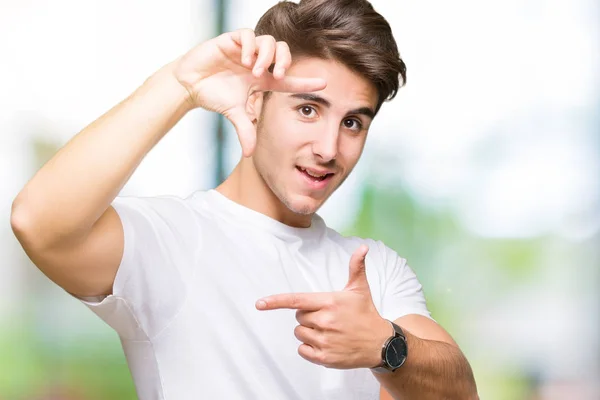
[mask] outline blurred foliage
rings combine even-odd
[[[60,146],[57,142],[53,141],[49,141],[41,137],[35,137],[32,141],[32,146],[34,154],[34,159],[36,160],[36,164],[35,171],[39,170],[42,166],[56,154],[60,148]]]
[[[87,340],[83,337],[79,340],[60,344],[47,342],[43,332],[37,331],[35,326],[24,321],[2,331],[0,338],[0,351],[3,361],[0,365],[0,399],[23,400],[75,400],[136,399],[135,389],[119,342],[116,335],[101,339]]]

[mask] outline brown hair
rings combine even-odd
[[[301,0],[298,4],[288,1],[280,2],[268,10],[259,20],[255,29],[255,35],[271,35],[278,41],[284,41],[289,45],[292,56],[305,56],[336,60],[367,79],[375,86],[379,94],[379,100],[375,111],[377,112],[384,101],[393,99],[399,89],[406,81],[406,66],[401,58],[389,24],[380,14],[376,12],[370,2],[365,0]],[[398,81],[401,75],[402,82]]]

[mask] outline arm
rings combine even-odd
[[[181,57],[159,70],[131,95],[70,140],[26,185],[13,202],[10,226],[30,258],[50,279],[69,292],[82,297],[110,294],[123,253],[123,228],[118,215],[110,205],[144,157],[189,110],[199,107],[218,112],[229,118],[236,128],[245,157],[251,155],[255,140],[255,127],[244,109],[250,92],[267,90],[293,92],[322,90],[326,84],[323,80],[284,76],[292,62],[288,47],[269,36],[255,37],[252,30],[242,30],[221,35],[195,47]],[[276,75],[264,72],[275,62]]]
[[[365,270],[365,258],[368,248],[362,244],[353,254],[350,260],[349,280],[342,291],[326,293],[288,293],[271,295],[257,301],[256,306],[258,310],[296,309],[296,318],[300,325],[296,326],[294,334],[302,343],[298,349],[299,355],[312,363],[338,369],[371,368],[381,363],[381,349],[386,340],[393,334],[389,322],[380,315],[373,302]],[[435,322],[421,315],[410,314],[393,321],[403,329],[407,339],[408,355],[406,363],[393,373],[381,374],[373,372],[381,384],[380,396],[381,400],[400,399],[408,400],[449,399],[477,399],[476,386],[470,366],[458,347],[447,332]]]
[[[455,342],[443,328],[428,318],[418,315],[408,315],[393,321],[402,328],[407,338],[408,354],[406,363],[393,373],[373,373],[382,386],[381,393],[381,399],[464,399],[478,399],[476,385],[470,365]],[[380,337],[390,336],[389,330]]]
[[[144,157],[177,121],[191,108],[186,90],[177,82],[172,72],[172,65],[168,65],[149,78],[131,95],[88,126],[73,138],[50,160],[45,164],[25,186],[13,202],[11,224],[16,236],[31,259],[48,277],[69,292],[83,296],[109,294],[123,251],[123,232],[119,218],[110,205]]]

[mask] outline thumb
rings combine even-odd
[[[233,109],[224,115],[232,122],[236,131],[242,150],[243,157],[248,157],[252,155],[256,144],[256,128],[244,110],[237,108],[239,109]]]
[[[363,290],[370,291],[366,275],[366,270],[365,257],[369,250],[368,246],[363,244],[354,252],[350,260],[349,269],[349,277],[348,282],[344,290]]]

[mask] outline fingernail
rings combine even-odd
[[[266,302],[262,300],[258,300],[260,301],[257,301],[256,306],[258,309],[262,309],[266,308]]]

